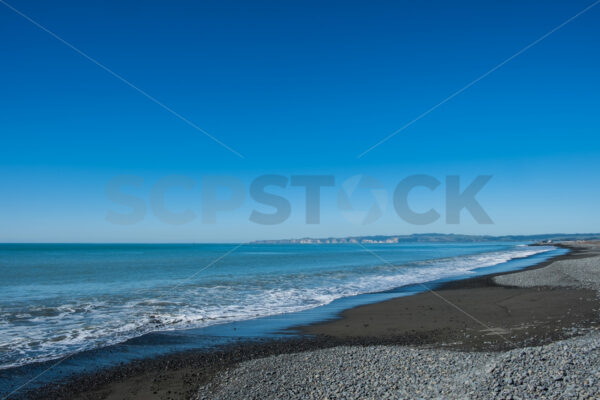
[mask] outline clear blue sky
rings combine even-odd
[[[11,5],[244,155],[240,159],[0,3],[0,129],[3,141],[0,150],[0,241],[32,242],[106,242],[239,241],[282,237],[442,232],[497,234],[600,231],[599,197],[600,139],[600,5],[596,6],[363,157],[357,155],[589,5],[592,1],[425,1],[421,2],[171,1],[36,1],[8,0]],[[495,223],[480,226],[466,213],[460,225],[446,225],[443,220],[427,226],[413,226],[399,219],[390,207],[381,220],[364,226],[346,221],[335,207],[337,188],[323,189],[322,221],[319,225],[303,224],[302,189],[275,190],[292,200],[292,216],[284,224],[261,227],[248,221],[249,212],[258,205],[249,198],[238,211],[222,215],[217,224],[207,225],[198,221],[176,226],[163,223],[150,213],[140,223],[124,226],[106,222],[107,211],[128,211],[106,198],[106,185],[115,175],[130,174],[144,178],[144,186],[128,191],[148,202],[148,193],[156,180],[176,173],[199,181],[193,190],[176,189],[168,193],[168,207],[176,212],[189,208],[199,215],[201,178],[206,175],[232,175],[246,182],[264,174],[334,174],[338,185],[354,174],[368,174],[383,181],[390,195],[396,182],[411,174],[429,174],[442,181],[446,175],[461,175],[466,183],[481,173],[494,176],[477,197]],[[415,210],[437,207],[442,215],[443,184],[433,193],[417,189],[412,199]]]

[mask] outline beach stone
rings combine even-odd
[[[538,347],[532,347],[494,353],[470,353],[437,349],[425,349],[393,345],[367,346],[345,346],[291,354],[285,354],[246,361],[217,375],[211,382],[199,388],[196,399],[304,399],[309,398],[328,399],[377,399],[386,398],[461,399],[596,398],[600,398],[600,388],[597,383],[600,376],[600,333],[594,329],[585,335]]]

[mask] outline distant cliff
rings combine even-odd
[[[507,235],[503,236],[475,235],[445,234],[432,233],[428,234],[392,235],[361,236],[334,238],[305,238],[255,241],[254,244],[336,244],[353,243],[374,244],[419,242],[444,243],[459,242],[514,241],[530,241],[537,242],[542,241],[589,240],[600,240],[600,234],[596,233],[584,234],[552,234],[530,235]]]

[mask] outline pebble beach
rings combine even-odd
[[[553,399],[565,398],[584,399],[600,397],[600,333],[597,326],[562,329],[573,337],[538,346],[518,347],[507,351],[461,351],[441,349],[437,346],[409,346],[387,345],[365,346],[344,346],[292,354],[285,354],[247,361],[221,372],[209,383],[200,387],[195,398],[200,399],[378,399],[386,398],[467,399],[528,399],[532,398]],[[570,258],[555,261],[539,268],[493,277],[495,284],[516,288],[563,288],[600,290],[600,261],[597,244],[578,244],[578,253]],[[511,341],[510,333],[505,339]]]
[[[293,329],[304,334],[297,339],[245,343],[213,352],[189,352],[135,362],[30,392],[25,397],[49,399],[325,399],[528,399],[587,399],[600,397],[600,245],[596,243],[569,243],[559,244],[570,252],[517,272],[503,273],[450,282],[427,292],[357,307],[344,311],[335,319]]]
[[[503,399],[560,398],[587,399],[600,397],[600,333],[594,332],[583,336],[538,347],[523,348],[500,353],[477,353],[413,348],[397,346],[340,347],[303,353],[274,356],[242,363],[239,367],[223,372],[214,382],[199,389],[196,399],[403,399],[427,398],[432,399],[481,399],[494,398]]]

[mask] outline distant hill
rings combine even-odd
[[[378,243],[385,244],[383,243],[427,242],[436,243],[469,242],[514,241],[528,241],[537,242],[550,240],[555,241],[580,240],[600,240],[600,233],[578,234],[560,234],[520,235],[509,235],[501,236],[479,235],[443,234],[435,233],[428,233],[426,234],[394,235],[357,236],[351,237],[331,238],[309,238],[270,240],[255,241],[254,244],[329,244],[362,243],[367,244]]]

